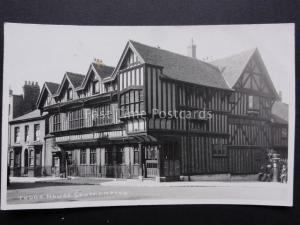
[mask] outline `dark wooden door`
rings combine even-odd
[[[19,149],[15,149],[14,152],[14,176],[21,176],[21,148]]]
[[[167,177],[178,177],[180,174],[180,170],[179,151],[179,147],[180,145],[175,141],[168,141],[163,144],[163,155],[162,159],[163,165],[163,175]]]
[[[28,154],[28,149],[25,149],[24,156],[24,175],[27,175],[28,173],[28,159],[29,161]]]

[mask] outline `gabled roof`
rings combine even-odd
[[[231,90],[232,89],[228,86],[219,69],[214,66],[194,58],[182,55],[158,48],[149,46],[130,40],[129,41],[145,63],[159,66],[163,67],[163,74],[170,78],[177,80],[193,83],[200,85],[218,88]]]
[[[49,82],[45,82],[39,95],[37,101],[36,106],[37,104],[37,108],[39,108],[40,103],[45,92],[46,90],[52,97],[55,94],[58,89],[60,85],[57,83]]]
[[[42,117],[47,115],[49,113],[45,112],[41,115],[41,113],[39,109],[35,109],[37,110],[32,111],[21,116],[17,117],[10,121],[12,123],[20,122],[28,120],[38,120],[42,119]]]
[[[66,76],[70,79],[69,80],[73,86],[75,88],[79,87],[84,79],[85,77],[84,75],[70,72],[66,72]]]
[[[70,72],[66,72],[62,81],[59,87],[54,95],[56,97],[60,95],[64,85],[66,81],[67,79],[71,85],[72,85],[74,89],[80,87],[83,80],[84,80],[85,76],[80,74]]]
[[[103,65],[105,64],[92,63],[92,65],[96,71],[98,75],[102,77],[103,78],[109,77],[112,73],[114,69],[114,67]]]
[[[272,118],[273,118],[275,122],[282,123],[288,123],[288,104],[278,101],[277,101],[273,104],[272,109]]]
[[[221,71],[223,76],[230,86],[231,87],[233,87],[236,83],[243,72],[250,59],[253,55],[256,50],[256,48],[250,50],[244,51],[234,55],[232,55],[228,57],[220,59],[210,62],[212,64],[218,67]]]
[[[92,63],[90,66],[86,76],[85,77],[82,82],[81,86],[77,88],[77,90],[81,90],[85,88],[88,82],[89,78],[91,75],[91,71],[93,71],[99,75],[102,79],[107,78],[111,76],[115,68],[110,66],[107,66],[103,64]]]
[[[57,83],[49,82],[45,82],[45,84],[49,91],[51,95],[55,93],[59,87],[59,84]]]
[[[249,50],[245,51],[244,51],[234,55],[220,59],[210,62],[212,64],[218,67],[221,71],[223,76],[230,86],[232,88],[236,83],[242,74],[247,65],[251,58],[256,57],[257,61],[261,68],[267,83],[270,87],[274,97],[279,100],[279,97],[268,72],[264,64],[260,54],[257,48]]]

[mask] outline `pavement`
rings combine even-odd
[[[275,187],[280,187],[285,184],[274,182],[264,182],[242,181],[182,181],[162,182],[158,182],[153,179],[121,179],[107,178],[85,177],[72,177],[64,178],[52,177],[11,177],[10,181],[13,187],[13,184],[28,184],[32,183],[43,184],[47,185],[47,184],[55,186],[55,184],[60,185],[58,184],[91,185],[95,185],[121,187],[214,187],[218,186],[223,187],[233,186],[240,187],[248,186],[257,187],[266,187],[270,186]]]
[[[138,204],[142,204],[144,200],[153,200],[160,201],[167,200],[163,203],[169,203],[174,200],[179,201],[186,199],[193,201],[205,202],[206,200],[213,199],[216,203],[229,202],[235,199],[241,199],[235,201],[254,203],[261,202],[261,204],[278,204],[277,199],[285,203],[288,199],[288,185],[280,183],[252,182],[229,182],[199,181],[157,182],[154,180],[122,179],[78,177],[66,178],[57,178],[49,177],[35,178],[24,177],[20,178],[11,178],[11,184],[7,190],[7,204],[45,203],[87,201],[99,201],[104,202],[109,200],[109,204],[116,204],[113,200],[133,200],[142,201]]]

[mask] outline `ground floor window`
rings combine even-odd
[[[125,155],[124,148],[119,148],[117,152],[117,161],[116,159],[117,163],[118,164],[124,164],[125,162]]]
[[[110,149],[105,149],[105,163],[106,165],[110,165],[113,164],[113,158],[112,149],[108,148]]]
[[[10,151],[9,162],[11,163],[9,164],[11,168],[14,164],[14,152],[12,151]]]
[[[80,152],[80,164],[86,164],[86,149],[81,149]]]
[[[139,151],[136,147],[134,150],[134,158],[133,161],[134,159],[134,164],[139,164]]]
[[[39,150],[37,150],[35,160],[36,163],[34,164],[37,166],[41,166],[41,151]]]
[[[53,166],[55,167],[59,167],[59,157],[53,157]]]
[[[148,146],[150,147],[146,147],[145,152],[145,157],[146,159],[155,160],[157,159],[157,150],[156,146]]]
[[[67,151],[67,156],[66,154],[67,159],[67,163],[68,165],[72,165],[73,163],[73,151]]]
[[[217,142],[219,143],[213,144],[213,145],[212,151],[213,157],[226,157],[227,155],[227,146],[221,143],[221,141]]]
[[[34,150],[30,150],[29,153],[29,164],[30,166],[34,166]]]
[[[90,164],[96,164],[96,149],[90,149]]]

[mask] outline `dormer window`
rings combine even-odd
[[[95,80],[97,81],[93,81],[93,87],[92,85],[93,93],[94,94],[98,94],[100,91],[100,86],[99,81]]]
[[[67,91],[67,98],[68,100],[72,100],[73,98],[73,89],[71,88],[70,87]]]
[[[46,101],[47,105],[50,105],[51,103],[51,96],[47,96],[47,100]]]

